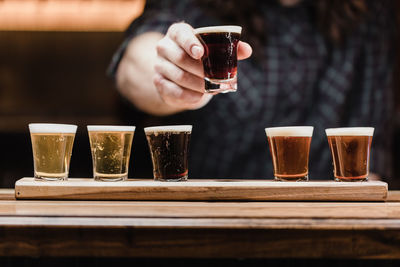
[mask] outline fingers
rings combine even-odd
[[[185,88],[202,93],[205,91],[204,86],[204,80],[198,76],[195,75],[180,68],[174,64],[165,59],[159,58],[155,66],[155,70],[170,81],[173,82],[182,87]]]
[[[205,105],[212,97],[205,94],[204,83],[204,76],[203,65],[201,61],[204,51],[203,47],[193,32],[193,28],[187,24],[183,23],[178,23],[172,25],[169,29],[166,36],[157,43],[157,61],[154,66],[156,73],[154,77],[153,82],[160,96],[165,103],[183,110],[186,109],[196,109]]]
[[[174,41],[189,55],[194,59],[201,59],[204,53],[204,49],[202,45],[198,39],[193,32],[193,28],[189,24],[183,23],[176,23],[172,25],[168,30],[167,35]]]
[[[195,35],[192,27],[185,23],[177,23],[170,26],[165,37],[160,40],[157,45],[157,61],[154,66],[156,73],[154,77],[153,82],[160,96],[165,103],[171,106],[178,107],[183,110],[186,109],[195,109],[204,106],[213,96],[209,94],[205,94],[204,83],[204,71],[201,59],[204,53],[203,45]],[[252,48],[248,43],[242,42],[238,42],[238,59],[241,60],[250,57],[252,53]]]
[[[252,53],[252,48],[249,44],[245,42],[239,41],[238,46],[238,52],[237,57],[238,55],[238,60],[242,60],[250,57]]]
[[[162,99],[169,105],[174,106],[178,106],[183,109],[187,109],[194,108],[198,105],[201,105],[201,101],[203,100],[205,94],[181,87],[175,83],[168,80],[160,74],[156,74],[153,80],[154,84],[156,87]]]
[[[160,58],[164,58],[183,69],[199,77],[203,77],[204,73],[203,66],[201,60],[196,60],[191,57],[177,44],[171,39],[166,37],[159,41],[156,48],[157,49],[157,53]]]

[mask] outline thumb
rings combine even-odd
[[[245,42],[239,41],[238,46],[238,60],[242,60],[250,57],[252,53],[252,48],[249,44]]]

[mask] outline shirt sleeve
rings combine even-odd
[[[171,24],[181,21],[186,21],[191,24],[195,21],[199,14],[193,12],[198,12],[198,8],[196,8],[193,0],[146,0],[146,4],[142,15],[131,23],[125,33],[125,39],[114,54],[107,70],[107,75],[115,79],[115,74],[118,68],[119,63],[122,58],[129,43],[134,37],[147,32],[159,32],[165,34]]]

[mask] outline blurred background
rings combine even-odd
[[[16,180],[22,177],[33,175],[33,165],[29,132],[27,126],[31,122],[73,123],[78,125],[78,131],[75,140],[70,172],[70,177],[92,177],[92,166],[86,124],[125,124],[136,125],[135,115],[129,112],[129,104],[123,101],[114,87],[113,81],[106,76],[106,70],[113,54],[124,38],[124,31],[132,21],[141,14],[144,6],[144,0],[0,0],[0,141],[4,153],[0,153],[0,187],[13,187]],[[131,163],[131,175],[137,175],[133,171],[136,164],[134,154]],[[145,139],[139,141],[139,147],[144,147]],[[134,141],[140,139],[136,134]]]
[[[111,79],[106,76],[106,70],[112,56],[124,38],[124,31],[133,19],[137,18],[142,12],[145,0],[0,0],[0,146],[3,150],[0,154],[0,187],[13,187],[16,180],[22,177],[33,175],[33,164],[30,139],[27,125],[31,122],[73,123],[79,125],[71,162],[70,177],[93,177],[89,144],[86,128],[87,124],[127,124],[139,126],[135,135],[130,166],[130,177],[151,178],[151,165],[146,143],[141,127],[143,116],[139,116],[118,94]],[[389,185],[391,189],[400,189],[400,163],[400,140],[395,136],[400,137],[400,94],[397,86],[394,90],[396,94],[396,127],[393,151],[387,151],[395,156],[394,182]]]

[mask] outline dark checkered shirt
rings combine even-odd
[[[394,57],[394,48],[390,30],[391,22],[387,12],[378,4],[371,9],[372,13],[368,18],[346,41],[342,47],[330,45],[312,23],[308,9],[303,4],[290,8],[265,4],[266,1],[259,1],[264,18],[267,41],[264,45],[263,58],[251,58],[240,62],[238,69],[238,89],[236,93],[222,94],[214,96],[210,103],[200,110],[184,112],[164,119],[165,124],[189,123],[194,125],[190,147],[189,173],[191,178],[269,178],[273,177],[272,163],[264,128],[275,126],[287,126],[304,125],[315,126],[310,153],[310,179],[332,179],[333,175],[332,161],[325,132],[326,127],[369,126],[375,127],[370,170],[388,178],[391,170],[390,123],[392,111],[392,73]],[[148,0],[144,13],[141,18],[132,23],[127,32],[127,38],[115,55],[109,69],[111,73],[115,73],[126,46],[133,37],[145,32],[154,31],[164,33],[173,22],[185,21],[195,27],[207,26],[220,24],[218,19],[209,15],[192,0]]]

